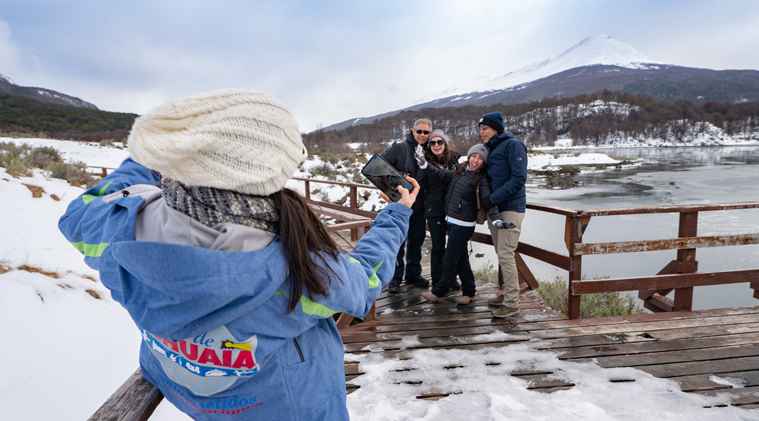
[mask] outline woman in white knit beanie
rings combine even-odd
[[[100,278],[115,299],[129,311],[142,337],[140,360],[143,376],[179,409],[197,420],[236,419],[279,419],[348,420],[342,342],[332,317],[341,312],[363,317],[393,274],[395,255],[404,239],[419,184],[411,194],[400,186],[403,197],[398,203],[390,203],[376,218],[372,228],[348,254],[342,254],[325,227],[300,195],[284,185],[307,156],[296,122],[288,109],[273,97],[257,91],[233,89],[166,102],[136,120],[128,141],[132,158],[71,204],[58,225],[68,240],[84,254],[86,263],[100,271]]]

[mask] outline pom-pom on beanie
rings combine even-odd
[[[500,112],[492,112],[494,113],[489,113],[483,116],[479,121],[478,125],[485,125],[490,127],[494,129],[499,134],[504,133],[503,117]]]
[[[250,195],[266,196],[281,190],[296,169],[307,157],[298,126],[293,116],[285,106],[270,95],[255,90],[239,89],[226,89],[170,101],[153,109],[135,121],[128,139],[131,157],[137,162],[187,186],[201,186],[229,190]]]
[[[467,162],[471,156],[476,153],[477,154],[481,155],[483,158],[484,162],[487,162],[488,154],[489,156],[489,151],[487,147],[483,144],[476,144],[469,149],[467,155]]]

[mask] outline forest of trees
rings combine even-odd
[[[18,96],[0,93],[0,132],[10,133],[15,132],[64,139],[69,139],[91,141],[100,141],[106,139],[112,139],[116,141],[126,139],[137,114],[101,111],[62,105],[48,104],[36,100]]]
[[[590,95],[583,95],[571,98],[556,98],[514,105],[472,106],[441,108],[428,108],[417,111],[407,111],[367,124],[349,127],[338,131],[318,130],[303,136],[309,150],[328,152],[343,152],[347,143],[363,143],[362,152],[380,153],[391,140],[399,141],[404,139],[414,121],[420,118],[429,118],[433,123],[433,129],[443,129],[451,139],[452,148],[464,154],[469,146],[480,141],[477,125],[478,118],[489,112],[499,111],[504,115],[505,127],[529,146],[551,145],[559,138],[569,137],[578,145],[603,145],[618,140],[633,139],[637,140],[656,139],[683,141],[706,132],[713,126],[721,129],[729,136],[745,135],[759,132],[759,102],[694,104],[689,102],[661,102],[645,97],[604,90]]]

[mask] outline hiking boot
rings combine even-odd
[[[474,301],[476,299],[473,297],[466,296],[462,296],[457,300],[457,304],[460,305],[468,305],[469,303]]]
[[[408,284],[412,284],[419,287],[423,287],[425,288],[429,286],[429,281],[426,279],[422,277],[417,277],[419,278],[406,279],[406,283]]]
[[[444,297],[438,297],[430,291],[426,291],[421,294],[421,297],[428,301],[433,303],[438,302],[442,302],[444,299]]]
[[[388,292],[393,293],[398,293],[399,291],[400,283],[396,282],[390,282],[388,285]]]
[[[503,303],[503,295],[498,295],[494,297],[487,300],[489,306],[490,305],[497,306],[501,306]]]
[[[514,316],[520,313],[518,307],[514,307],[504,305],[491,312],[492,317],[500,318],[504,318]]]
[[[456,291],[460,291],[461,289],[461,285],[458,280],[454,280],[453,284],[450,286],[450,290]]]

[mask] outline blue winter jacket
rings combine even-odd
[[[490,152],[487,159],[486,166],[487,172],[490,179],[492,193],[489,198],[498,206],[499,212],[512,211],[524,213],[526,209],[526,190],[525,186],[527,175],[527,150],[524,144],[513,137],[512,132],[506,132],[493,137],[485,144]]]
[[[139,361],[145,378],[158,387],[166,398],[182,411],[199,420],[333,420],[348,419],[343,361],[343,343],[331,315],[341,312],[361,317],[366,314],[384,286],[393,276],[395,255],[406,235],[411,209],[392,202],[377,216],[370,231],[358,242],[353,250],[337,259],[315,257],[315,261],[332,269],[340,279],[332,278],[328,297],[303,295],[293,313],[286,313],[289,292],[288,269],[279,238],[272,234],[267,245],[253,251],[223,251],[184,244],[135,240],[135,232],[145,231],[147,212],[165,204],[156,185],[158,177],[128,158],[117,170],[70,204],[59,223],[61,232],[84,255],[86,264],[100,272],[101,282],[110,289],[113,298],[128,310],[143,337]],[[254,230],[233,223],[226,230]]]

